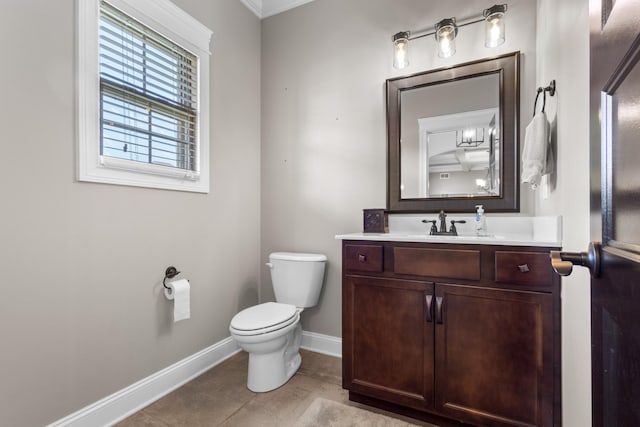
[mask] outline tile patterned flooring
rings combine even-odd
[[[267,393],[254,393],[246,388],[248,354],[242,351],[171,393],[116,425],[120,427],[152,426],[156,427],[177,426],[197,427],[202,426],[240,426],[245,427],[292,426],[317,396],[374,411],[421,426],[433,426],[429,424],[348,401],[348,392],[341,387],[341,359],[309,351],[301,350],[302,364],[299,370],[286,385]]]

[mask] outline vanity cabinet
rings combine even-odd
[[[552,248],[344,240],[343,245],[343,387],[349,390],[350,399],[415,416],[430,414],[479,426],[551,426],[560,424],[559,281],[552,273],[548,253]]]

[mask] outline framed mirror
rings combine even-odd
[[[387,80],[387,126],[388,136],[387,209],[391,212],[437,212],[441,210],[456,212],[474,212],[476,204],[483,204],[486,210],[496,212],[519,212],[519,51],[502,56],[466,63],[447,68]]]

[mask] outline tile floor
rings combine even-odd
[[[433,426],[430,424],[371,408],[348,401],[348,394],[341,386],[341,359],[313,352],[301,350],[302,364],[299,370],[286,385],[267,393],[254,393],[246,388],[248,354],[244,352],[239,353],[178,389],[116,425],[120,427],[156,426],[160,427],[173,426],[224,426],[261,427],[274,426],[283,427],[292,425],[317,396],[368,409],[421,426]]]

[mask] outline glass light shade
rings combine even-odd
[[[455,39],[458,30],[455,22],[455,18],[451,18],[449,19],[444,19],[437,24],[436,25],[436,32],[435,36],[438,44],[438,56],[442,58],[448,58],[456,53]]]
[[[409,32],[399,32],[393,36],[394,51],[393,62],[393,67],[398,69],[402,69],[409,65],[409,39]]]
[[[505,32],[504,13],[506,10],[506,5],[494,5],[491,8],[484,10],[483,14],[485,18],[485,46],[491,48],[499,46],[505,42]]]

